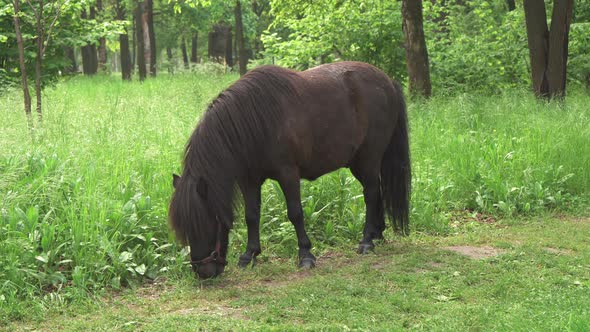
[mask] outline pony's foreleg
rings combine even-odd
[[[261,250],[259,232],[260,213],[261,195],[261,189],[260,184],[243,186],[242,189],[244,197],[245,207],[245,217],[247,226],[248,238],[246,252],[240,256],[238,266],[244,268],[248,266],[252,262],[253,267],[256,263],[256,256],[260,254]]]
[[[314,256],[310,251],[312,245],[305,230],[304,223],[303,212],[300,195],[300,178],[298,172],[294,171],[284,175],[278,180],[285,196],[288,212],[288,217],[294,226],[298,240],[299,254],[299,261],[298,266],[301,268],[311,268],[315,267],[316,258]]]

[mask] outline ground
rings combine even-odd
[[[297,270],[294,259],[281,259],[263,256],[256,267],[243,270],[231,266],[222,278],[203,282],[193,279],[187,269],[187,275],[158,279],[119,293],[108,292],[102,297],[77,306],[66,305],[60,308],[50,308],[43,320],[14,322],[7,330],[66,331],[111,330],[128,331],[262,330],[475,330],[556,330],[587,331],[590,327],[590,217],[553,216],[541,218],[481,222],[477,220],[455,223],[455,234],[440,236],[416,233],[406,238],[393,238],[379,245],[374,254],[361,257],[354,253],[354,246],[331,249],[318,255],[317,269]]]

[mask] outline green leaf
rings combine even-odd
[[[46,257],[40,256],[36,256],[35,259],[43,263],[47,263],[48,262],[48,258]]]
[[[135,270],[138,274],[143,275],[144,275],[146,271],[146,267],[145,264],[142,264],[140,265],[136,267],[135,266]]]
[[[133,256],[132,253],[128,252],[129,251],[125,251],[121,253],[119,257],[120,262],[125,263],[123,262],[127,262],[131,260]]]

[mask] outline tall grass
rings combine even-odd
[[[415,171],[413,181],[414,187],[413,208],[417,223],[427,229],[437,229],[447,224],[449,212],[464,209],[502,216],[512,216],[516,214],[532,214],[552,209],[570,209],[587,200],[590,181],[590,115],[587,106],[590,98],[587,94],[575,93],[562,103],[556,102],[548,104],[535,99],[530,93],[519,91],[496,96],[463,95],[450,98],[438,98],[426,103],[411,105],[411,115],[413,166]]]
[[[238,77],[233,75],[185,74],[129,83],[110,77],[74,78],[45,91],[45,115],[43,127],[31,138],[21,106],[20,93],[0,96],[0,317],[15,319],[49,307],[79,300],[106,288],[119,288],[155,276],[189,273],[186,264],[186,249],[175,244],[167,226],[167,206],[172,189],[170,173],[179,172],[183,148],[199,117],[209,101]],[[541,213],[551,209],[566,210],[586,205],[590,186],[590,133],[588,105],[590,97],[581,93],[570,95],[564,103],[542,104],[525,92],[509,92],[500,96],[462,95],[409,104],[413,165],[412,227],[418,231],[446,233],[456,213],[482,213],[498,216]],[[346,169],[310,182],[304,182],[302,192],[305,217],[316,250],[355,243],[359,240],[364,220],[364,206],[361,187]],[[261,233],[265,257],[295,255],[297,240],[287,216],[280,188],[272,181],[264,185]],[[230,259],[234,260],[245,245],[246,230],[243,222],[237,222],[232,237]]]

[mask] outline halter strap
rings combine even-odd
[[[216,242],[215,249],[209,256],[203,259],[196,261],[192,260],[191,259],[190,264],[197,267],[201,265],[207,264],[213,262],[224,265],[224,266],[228,264],[224,257],[221,256],[221,223],[218,223],[218,227],[217,238]]]

